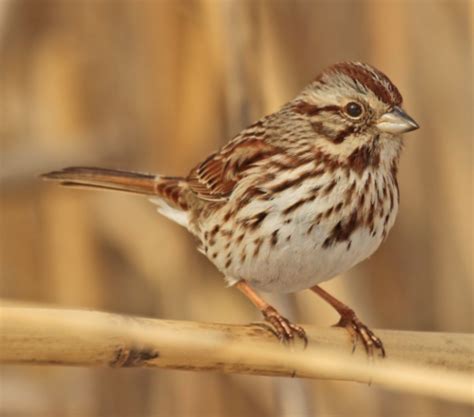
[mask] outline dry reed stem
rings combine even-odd
[[[132,317],[93,311],[70,310],[47,308],[13,307],[7,303],[0,307],[1,326],[0,337],[0,363],[120,367],[154,367],[191,370],[217,370],[225,372],[345,380],[377,384],[390,389],[435,397],[458,402],[473,403],[474,335],[464,334],[429,333],[379,330],[377,332],[385,342],[388,357],[369,360],[359,344],[354,354],[344,329],[307,327],[309,346],[305,351],[298,342],[291,348],[280,345],[264,328],[254,325],[235,325],[172,321]]]

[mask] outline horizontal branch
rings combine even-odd
[[[192,370],[218,370],[223,372],[345,380],[376,383],[389,388],[464,402],[473,402],[472,389],[473,380],[469,375],[474,369],[474,335],[376,330],[385,343],[387,355],[384,359],[376,357],[370,362],[360,344],[354,353],[348,336],[344,329],[305,326],[310,343],[305,350],[299,341],[291,347],[282,346],[265,328],[257,325],[235,325],[172,321],[132,317],[100,312],[43,308],[14,307],[2,305],[0,309],[1,324],[0,337],[0,363],[25,364],[125,367],[153,367]]]

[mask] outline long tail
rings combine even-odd
[[[150,199],[153,202],[158,205],[158,211],[167,217],[182,225],[187,227],[188,219],[188,204],[185,196],[186,182],[182,177],[172,177],[126,171],[120,170],[91,167],[70,167],[57,171],[53,171],[40,176],[47,180],[58,181],[62,185],[69,187],[120,191],[155,197]]]
[[[185,179],[180,177],[167,177],[159,175],[145,174],[138,172],[123,171],[116,169],[97,168],[87,167],[71,167],[41,175],[41,177],[47,180],[56,181],[68,187],[88,188],[92,188],[104,190],[121,191],[149,196],[151,201],[157,205],[160,213],[183,226],[188,227],[188,205],[185,191],[187,187]]]
[[[90,167],[70,167],[57,171],[53,171],[40,176],[47,180],[59,181],[63,186],[73,187],[96,188],[110,190],[129,192],[147,195],[157,195],[157,188],[160,177],[155,175],[118,170]]]

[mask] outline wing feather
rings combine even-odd
[[[246,171],[263,160],[282,151],[281,149],[262,140],[258,139],[245,139],[238,141],[233,141],[219,151],[213,154],[192,170],[187,179],[190,189],[200,198],[209,201],[226,201],[234,189],[239,180],[244,176]]]

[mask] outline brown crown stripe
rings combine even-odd
[[[341,73],[358,82],[371,91],[382,101],[391,105],[400,105],[402,102],[402,97],[399,91],[386,75],[372,67],[369,69],[366,67],[356,63],[347,62],[334,65],[327,71],[332,73],[337,72]]]

